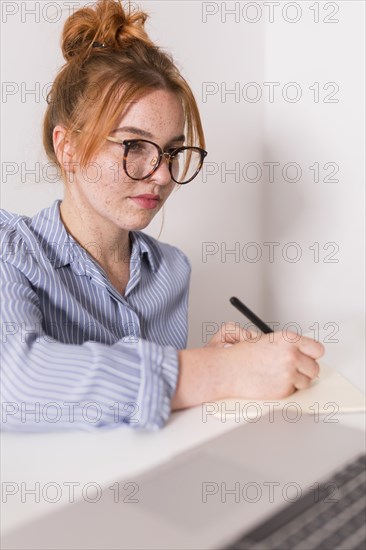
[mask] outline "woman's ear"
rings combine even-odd
[[[74,150],[71,140],[66,138],[67,133],[65,128],[60,125],[56,125],[53,131],[53,143],[56,156],[60,165],[65,172],[66,173],[75,173]]]

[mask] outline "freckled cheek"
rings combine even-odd
[[[90,168],[88,177],[84,177],[83,185],[86,192],[96,193],[100,194],[100,198],[106,197],[112,194],[117,198],[119,196],[129,196],[132,191],[131,179],[130,181],[125,174],[111,169],[109,165],[99,165],[98,168],[93,167],[93,174],[92,172],[92,168]]]
[[[117,183],[123,178],[124,173],[122,164],[121,160],[114,157],[107,158],[103,155],[98,155],[89,164],[87,168],[86,173],[89,177],[85,178],[85,170],[83,171],[84,179],[91,179],[94,183],[101,182],[110,184]]]
[[[100,171],[99,169],[100,177],[100,181],[109,186],[110,187],[114,185],[118,184],[121,176],[121,172],[116,164],[111,162],[100,164]]]

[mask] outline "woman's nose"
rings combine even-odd
[[[169,153],[163,153],[159,166],[151,176],[150,180],[154,180],[161,185],[166,185],[170,183],[172,179],[169,168],[169,160],[170,158]]]

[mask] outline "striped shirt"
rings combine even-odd
[[[51,207],[42,210],[32,218],[1,210],[1,240],[2,354],[1,377],[2,423],[4,429],[23,431],[40,431],[62,429],[90,429],[128,425],[135,428],[158,429],[164,425],[172,411],[170,403],[176,387],[178,374],[178,350],[187,346],[187,318],[189,283],[191,268],[188,258],[176,247],[162,243],[140,231],[130,232],[131,244],[130,277],[123,297],[112,285],[104,271],[88,252],[89,245],[84,248],[68,233],[60,217],[60,200],[56,200]],[[89,243],[97,255],[97,243]]]

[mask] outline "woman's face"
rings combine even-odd
[[[87,212],[89,217],[95,216],[95,222],[109,222],[122,229],[129,230],[139,230],[145,228],[164,204],[176,185],[171,178],[167,162],[163,159],[159,167],[148,179],[134,181],[126,175],[122,164],[124,149],[123,145],[106,140],[102,148],[87,167],[82,170],[78,168],[73,175],[73,182],[68,187],[73,199],[78,201],[77,209],[82,206],[83,213]],[[116,125],[116,130],[109,134],[119,139],[145,139],[155,142],[164,150],[170,147],[183,145],[184,114],[180,99],[171,92],[164,90],[155,90],[131,105],[128,110]],[[157,200],[144,199],[141,195],[155,195]]]

